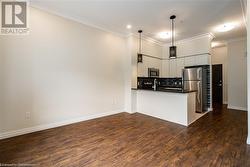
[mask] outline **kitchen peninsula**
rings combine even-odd
[[[195,104],[196,106],[195,100],[196,92],[190,92],[172,91],[166,90],[168,91],[157,90],[159,91],[142,90],[138,89],[136,92],[137,96],[137,111],[140,113],[172,122],[186,126],[190,125],[190,124],[198,119],[204,115],[203,113],[196,113],[195,108]]]
[[[206,113],[196,113],[196,91],[184,90],[182,84],[182,78],[156,78],[138,77],[138,88],[133,90],[136,91],[137,103],[137,112],[154,117],[186,126],[190,125],[192,123],[204,115]],[[153,84],[157,84],[157,86],[154,90],[155,85]]]

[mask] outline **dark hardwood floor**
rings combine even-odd
[[[227,110],[224,105],[222,108],[217,108],[197,121],[187,128],[183,126],[161,120],[140,114],[131,114],[123,113],[111,116],[47,130],[3,140],[0,141],[0,163],[21,163],[36,164],[43,167],[60,167],[58,166],[71,167],[75,166],[100,167],[165,167],[178,166],[189,167],[193,166],[202,167],[210,166],[213,167],[222,166],[229,167],[234,166],[241,167],[250,166],[250,146],[246,146],[247,130],[247,112],[234,110]]]

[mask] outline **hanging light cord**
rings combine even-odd
[[[142,37],[141,33],[144,32],[142,30],[138,30],[139,36],[139,52],[141,55],[142,43]]]
[[[172,46],[174,46],[174,19],[172,19]]]
[[[174,20],[176,17],[177,16],[173,15],[169,18],[171,19],[172,27],[172,46],[174,46]]]
[[[141,55],[141,32],[139,36],[140,36],[139,39],[140,37],[139,42],[139,52]]]

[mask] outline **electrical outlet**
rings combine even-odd
[[[26,112],[25,114],[25,118],[28,119],[32,118],[31,117],[31,113],[30,112]]]

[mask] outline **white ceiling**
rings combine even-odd
[[[138,29],[142,29],[144,31],[144,35],[148,36],[159,41],[159,40],[156,36],[158,32],[165,31],[170,31],[170,22],[169,17],[173,14],[177,15],[176,24],[176,36],[177,40],[183,39],[206,33],[213,33],[216,37],[215,41],[222,41],[234,38],[244,37],[246,33],[243,14],[241,4],[241,0],[31,0],[31,5],[70,18],[72,18],[86,24],[95,26],[110,31],[126,35],[132,32],[136,34]],[[233,30],[229,32],[219,33],[214,31],[215,26],[228,22],[237,22],[239,25]],[[130,30],[126,29],[126,24],[132,24],[132,29]],[[171,40],[161,40],[161,42],[168,42]]]

